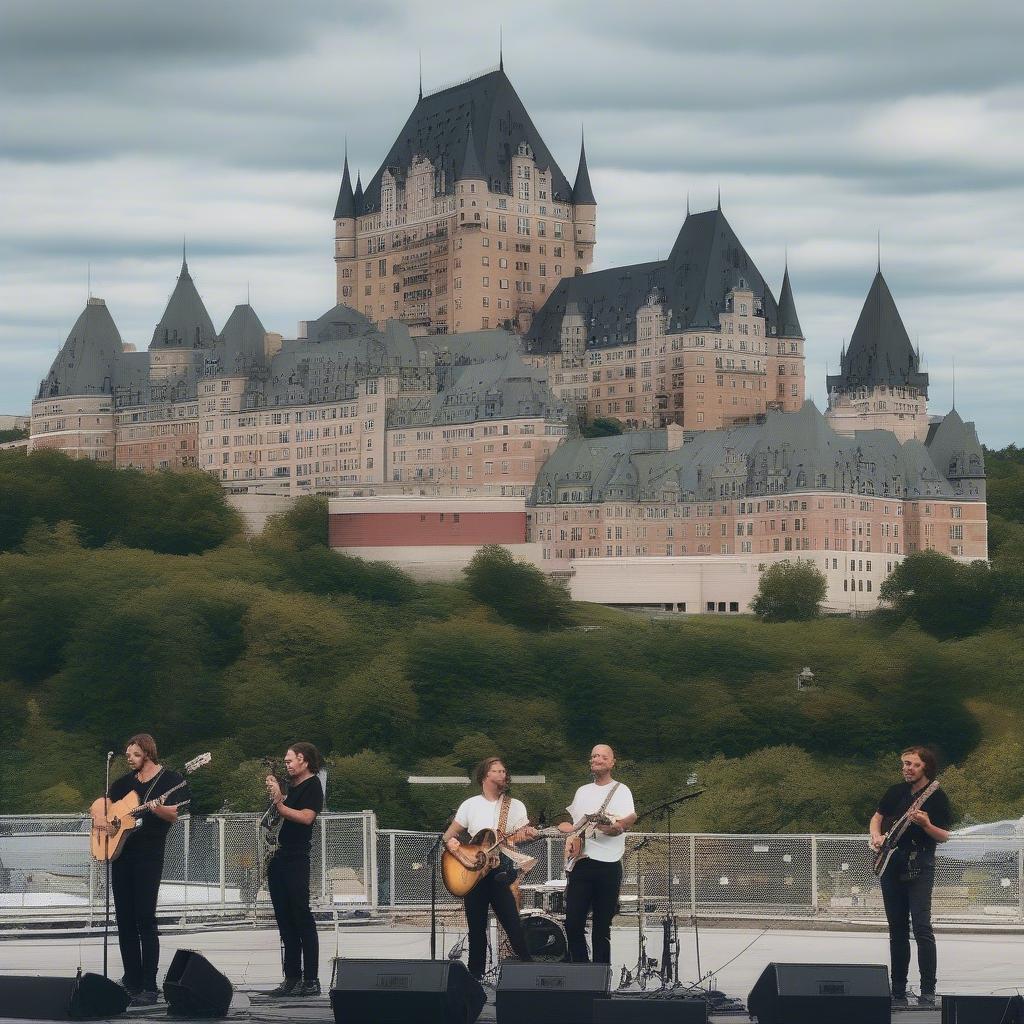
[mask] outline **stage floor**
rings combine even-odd
[[[885,932],[852,932],[702,927],[699,937],[701,972],[714,971],[713,987],[742,1002],[768,962],[839,963],[888,963],[888,944]],[[268,1000],[264,994],[280,980],[280,958],[277,932],[271,928],[230,930],[166,931],[162,936],[161,967],[166,968],[177,948],[198,950],[231,980],[237,991],[229,1019],[252,1021],[258,1024],[333,1020],[327,996],[314,1000]],[[1024,987],[1024,934],[974,932],[938,935],[940,991],[970,994],[1012,994]],[[102,972],[102,945],[100,937],[62,936],[0,939],[0,974],[72,976],[80,965],[84,971]],[[329,986],[331,962],[335,955],[365,958],[428,958],[430,933],[425,929],[368,923],[321,930],[321,975],[325,991]],[[615,984],[622,964],[632,967],[638,958],[636,928],[613,928],[612,944]],[[680,929],[681,979],[692,983],[698,976],[694,933]],[[909,1024],[938,1024],[938,1010],[914,1009],[894,1013],[894,1019]],[[170,1019],[162,1002],[156,1008],[130,1011],[130,1020],[139,1024]],[[647,930],[648,956],[661,957],[661,929],[653,927]],[[443,957],[463,933],[449,930],[439,935],[438,954]],[[121,971],[115,936],[109,946],[109,976],[119,978]],[[493,993],[480,1021],[494,1021]],[[712,1021],[747,1020],[745,1015],[714,1016]],[[917,988],[916,968],[911,969],[911,986]]]

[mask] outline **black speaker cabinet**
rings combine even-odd
[[[84,1020],[108,1018],[122,1014],[128,1006],[129,994],[118,984],[100,975],[88,973],[71,978],[54,977],[0,976],[0,1017],[42,1020]]]
[[[759,1024],[818,1024],[826,1020],[831,1024],[891,1024],[891,999],[887,968],[881,965],[800,964],[771,963],[764,971],[749,994],[747,1002],[749,1015],[757,1017]]]
[[[1005,996],[942,995],[941,1000],[942,1024],[1024,1024],[1024,999],[1020,995]]]
[[[336,1024],[474,1024],[486,1001],[484,990],[461,961],[379,960],[337,958],[333,965],[330,1000]]]
[[[233,987],[230,981],[203,956],[195,951],[179,949],[175,953],[163,983],[163,991],[169,1014],[186,1017],[223,1017],[227,1015],[233,994]]]
[[[596,1000],[593,1004],[593,1024],[707,1024],[708,1018],[707,1002],[703,999],[686,998],[624,997]]]
[[[496,995],[496,1024],[590,1024],[594,1019],[594,1001],[608,998],[611,981],[611,969],[609,965],[594,964],[505,962],[502,967]]]

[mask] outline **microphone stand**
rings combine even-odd
[[[108,831],[104,837],[105,889],[105,908],[103,942],[103,976],[108,978],[108,947],[110,903],[111,865],[109,854],[109,846],[110,838]],[[114,751],[108,751],[106,755],[104,796],[104,819],[108,822],[109,808],[110,769]]]

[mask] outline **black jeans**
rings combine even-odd
[[[612,920],[617,910],[622,877],[622,861],[604,862],[585,857],[576,863],[570,874],[566,889],[566,929],[570,960],[574,962],[588,962],[588,957],[585,931],[588,914],[592,913],[592,931],[593,963],[611,963],[610,937]]]
[[[881,887],[890,936],[891,982],[893,993],[899,995],[905,993],[910,959],[910,943],[911,919],[916,943],[922,993],[934,993],[936,986],[937,960],[936,942],[931,922],[931,903],[934,880],[934,864],[922,867],[920,874],[912,881],[900,881],[900,862],[894,857],[881,879]]]
[[[163,866],[163,850],[158,850],[155,855],[124,853],[111,863],[111,889],[114,901],[119,944],[124,971],[125,984],[130,991],[157,991],[157,975],[159,959],[159,940],[156,919],[157,901]]]
[[[272,859],[267,870],[267,883],[279,931],[284,948],[284,974],[287,979],[318,980],[319,946],[316,924],[310,909],[310,860],[308,855],[279,852]]]
[[[476,979],[483,975],[486,963],[488,907],[493,907],[496,918],[505,931],[516,957],[523,962],[531,959],[524,937],[515,900],[504,874],[492,873],[484,876],[464,898],[464,905],[469,935],[468,969]]]

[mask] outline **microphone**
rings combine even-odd
[[[110,762],[115,755],[115,752],[112,750],[107,752],[106,758],[108,763]]]

